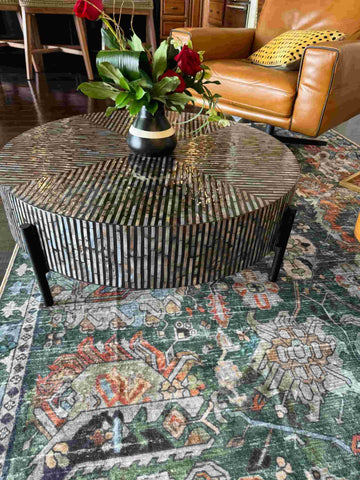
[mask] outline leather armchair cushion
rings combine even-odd
[[[207,61],[207,64],[210,68],[212,72],[212,80],[218,80],[222,83],[219,85],[208,85],[211,91],[219,94],[229,103],[260,112],[283,117],[291,117],[293,106],[296,94],[297,84],[298,72],[294,71],[286,71],[271,69],[261,66],[255,65],[245,60],[233,59]]]

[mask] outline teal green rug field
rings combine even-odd
[[[339,181],[360,169],[359,147],[336,133],[328,132],[326,147],[291,147],[303,169],[297,192],[298,213],[278,283],[268,281],[272,254],[251,268],[212,284],[164,290],[119,290],[73,281],[52,273],[49,280],[56,304],[44,309],[27,255],[21,251],[17,253],[0,300],[0,466],[3,479],[18,480],[360,480],[360,245],[353,233],[360,206],[360,195],[339,186]]]

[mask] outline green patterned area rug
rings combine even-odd
[[[278,284],[267,281],[272,255],[253,267],[216,283],[186,288],[146,291],[118,290],[76,282],[51,273],[50,280],[56,305],[47,309],[40,306],[40,295],[26,254],[18,252],[0,302],[0,402],[0,461],[3,478],[10,480],[237,480],[360,480],[360,245],[353,236],[355,222],[360,210],[360,195],[338,186],[340,180],[360,169],[359,147],[334,132],[325,135],[329,143],[326,147],[291,147],[302,166],[303,175],[297,190],[298,214]]]

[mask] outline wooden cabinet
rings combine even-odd
[[[249,0],[204,0],[203,15],[203,26],[216,27],[245,27],[248,8],[249,4]]]
[[[227,0],[225,5],[224,22],[224,27],[245,27],[246,23],[247,15],[249,7],[249,2],[245,0],[246,1],[240,0],[235,1],[233,0]]]
[[[161,38],[166,38],[172,29],[176,28],[204,26],[217,27],[245,27],[250,0],[160,0],[160,20]],[[259,0],[259,6],[263,4],[264,0]]]
[[[210,1],[209,4],[208,21],[208,25],[211,26],[222,26],[223,24],[224,10],[224,2],[222,1]]]
[[[181,1],[177,0],[166,0],[162,3],[164,4],[163,12],[165,16],[168,15],[179,15],[184,16],[185,14],[186,9],[185,4],[185,0]]]
[[[171,30],[175,28],[179,28],[195,26],[201,26],[202,12],[202,0],[161,0],[160,23],[161,38],[165,38],[169,35]]]
[[[207,27],[219,27],[223,25],[224,5],[225,4],[224,0],[204,0],[203,5],[203,13],[202,26]]]

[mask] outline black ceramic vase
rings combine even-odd
[[[173,128],[165,117],[164,107],[161,103],[157,111],[154,116],[143,106],[134,122],[131,126],[127,138],[127,142],[133,153],[152,157],[168,155],[173,151],[177,143],[175,132]]]

